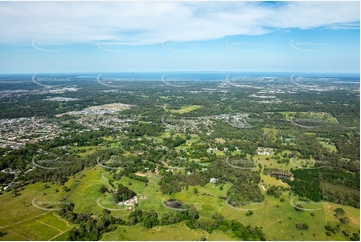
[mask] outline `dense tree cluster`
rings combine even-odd
[[[127,200],[136,196],[136,194],[135,192],[131,190],[127,187],[121,184],[118,184],[117,190],[113,193],[113,199],[115,203],[122,202],[126,201]]]
[[[197,186],[195,185],[205,186],[209,181],[207,176],[203,173],[198,172],[194,172],[190,175],[186,175],[181,173],[177,173],[173,174],[172,172],[166,172],[163,177],[161,181],[159,182],[160,188],[163,194],[170,194],[174,193],[179,192],[184,188],[188,189],[188,186]]]
[[[302,197],[306,197],[314,201],[319,202],[321,199],[321,197],[318,184],[318,171],[316,170],[305,170],[307,169],[301,170],[302,169],[293,170],[291,169],[292,174],[293,172],[294,180],[287,180],[287,182],[291,187],[292,190],[297,194]]]
[[[115,224],[124,224],[123,220],[119,218],[116,218],[110,215],[111,211],[104,209],[102,216],[96,219],[90,214],[86,214],[82,213],[78,214],[73,212],[74,208],[74,204],[64,200],[62,203],[62,208],[58,212],[58,214],[74,224],[79,224],[79,228],[74,228],[70,230],[68,236],[68,240],[74,241],[77,240],[99,240],[103,233],[112,231],[116,229]]]
[[[281,193],[286,190],[286,188],[282,186],[277,186],[273,185],[267,189],[267,194],[270,195],[274,196],[276,198],[281,198],[279,197],[283,194]]]
[[[291,186],[292,190],[301,197],[306,197],[314,201],[321,201],[319,200],[329,201],[341,204],[353,206],[357,208],[360,206],[359,199],[360,201],[359,186],[359,174],[354,174],[340,170],[314,169],[300,169],[294,170],[290,169],[294,177],[294,181],[288,180],[285,181]]]

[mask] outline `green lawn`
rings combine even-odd
[[[278,186],[288,187],[290,186],[286,183],[282,183],[279,179],[278,181],[276,178],[266,175],[261,174],[261,179],[262,179],[264,184],[266,185],[265,187],[266,189],[273,185]]]
[[[319,139],[319,143],[324,147],[330,150],[331,151],[337,152],[337,148],[336,148],[335,144],[329,143],[328,142],[321,139]]]
[[[330,203],[318,203],[302,204],[307,209],[317,209],[310,211],[296,211],[290,201],[297,205],[298,198],[290,196],[288,192],[283,193],[284,202],[269,195],[260,187],[261,191],[265,196],[265,202],[257,204],[251,204],[235,209],[227,205],[225,201],[217,197],[225,197],[232,184],[228,183],[223,186],[223,190],[214,184],[208,183],[205,187],[197,186],[193,186],[171,195],[162,195],[158,184],[162,177],[152,173],[147,184],[124,176],[113,183],[120,183],[135,191],[138,195],[139,203],[137,207],[143,211],[154,210],[160,215],[170,210],[161,204],[162,199],[173,198],[195,206],[199,213],[201,219],[210,219],[215,212],[222,214],[228,220],[236,219],[245,225],[261,226],[268,240],[327,240],[325,225],[329,222],[334,226],[338,224],[339,219],[333,215],[333,210],[338,207],[343,208],[350,219],[349,225],[341,225],[341,230],[338,234],[331,236],[330,240],[348,240],[341,231],[347,229],[351,232],[357,232],[360,226],[359,209]],[[98,166],[94,168],[86,169],[70,178],[65,185],[70,188],[70,192],[64,192],[60,186],[48,184],[51,188],[45,188],[43,183],[37,183],[25,186],[25,190],[21,191],[18,197],[13,198],[10,192],[0,196],[0,201],[3,206],[0,222],[1,230],[8,233],[0,239],[3,240],[65,240],[67,236],[67,231],[73,226],[57,216],[54,212],[41,210],[32,205],[26,207],[23,203],[31,204],[35,197],[37,203],[48,201],[59,201],[61,197],[68,196],[68,200],[75,203],[75,213],[92,213],[97,216],[102,214],[103,209],[97,202],[99,198],[103,205],[112,208],[121,208],[112,203],[111,193],[100,194],[98,190],[101,185],[110,186],[103,176],[107,179],[111,179],[111,173]],[[183,223],[166,226],[158,226],[152,229],[146,229],[140,224],[133,226],[118,226],[117,230],[103,235],[102,240],[197,240],[204,236],[209,240],[235,240],[230,231],[224,232],[217,230],[210,234],[200,230],[191,230]],[[275,178],[261,174],[261,177],[267,188],[272,185],[289,187]],[[274,159],[265,160],[268,156],[257,156],[253,158],[263,165],[279,166]],[[126,220],[130,212],[129,210],[111,210],[112,215]],[[295,227],[296,223],[305,223],[309,225],[309,230],[300,230]],[[246,216],[247,209],[253,209],[254,215]],[[198,188],[198,193],[194,194],[194,187]],[[140,200],[140,194],[145,198]],[[54,191],[59,188],[59,192]]]
[[[197,109],[201,108],[203,106],[197,105],[190,105],[188,106],[183,106],[182,108],[175,110],[170,110],[172,114],[173,113],[182,114],[190,112]]]
[[[237,219],[245,225],[251,224],[252,226],[256,225],[262,227],[268,241],[269,240],[327,240],[324,227],[326,225],[324,211],[321,204],[317,205],[320,209],[315,211],[297,211],[291,206],[290,201],[293,197],[288,197],[288,191],[281,196],[285,198],[285,202],[281,202],[272,196],[266,195],[263,205],[259,205],[259,208],[253,210],[254,214],[250,216],[246,216],[247,211],[237,210],[228,207],[224,207],[222,214],[226,219]],[[300,230],[295,227],[296,223],[307,223],[311,227],[307,230]],[[315,216],[311,216],[311,212],[315,214]],[[316,205],[309,205],[311,207]]]
[[[339,224],[341,224],[340,223],[339,219],[345,216],[349,218],[350,220],[349,224],[346,225],[342,224],[340,225],[340,229],[338,233],[337,234],[333,234],[330,236],[330,240],[349,240],[347,237],[342,234],[343,229],[344,230],[348,230],[350,232],[350,236],[353,233],[359,233],[360,225],[360,210],[352,207],[351,207],[328,202],[323,204],[325,212],[326,219],[330,224],[331,226],[335,226]],[[340,208],[344,209],[345,213],[345,215],[344,216],[336,217],[334,211],[336,208]]]
[[[109,187],[107,182],[102,177],[103,168],[97,167],[91,169],[87,169],[82,172],[85,176],[79,182],[75,182],[80,178],[71,178],[65,185],[69,187],[71,190],[65,194],[69,197],[67,201],[73,202],[75,205],[74,212],[79,213],[86,213],[92,212],[96,215],[100,215],[103,208],[97,206],[97,201],[101,196],[99,189],[102,185]]]
[[[35,197],[35,203],[48,202],[56,202],[60,200],[60,194],[55,192],[56,187],[60,190],[60,186],[54,185],[49,188],[44,188],[44,183],[38,182],[34,184],[26,185],[24,190],[19,192],[20,195],[16,197],[12,197],[12,192],[6,192],[0,196],[0,202],[2,205],[0,220],[0,226],[4,226],[20,222],[26,219],[32,218],[48,212],[37,208],[31,204]],[[45,191],[48,195],[42,195]]]
[[[26,219],[22,222],[11,224],[1,230],[7,232],[7,234],[0,238],[2,240],[48,240],[54,238],[59,235],[67,231],[73,227],[68,225],[62,220],[55,216],[51,213],[47,213],[47,214],[37,217]]]
[[[203,237],[207,237],[207,233],[203,231],[199,230],[193,230],[189,228],[185,225],[185,221],[180,223],[171,225],[163,226],[158,226],[151,229],[144,228],[140,223],[135,226],[118,226],[117,230],[103,235],[101,240],[108,241],[122,241],[126,240],[139,241],[139,240],[160,241],[189,240],[187,241],[195,240],[199,240]]]

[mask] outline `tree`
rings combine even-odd
[[[130,217],[128,221],[128,224],[131,225],[135,225],[137,222],[137,218],[133,216],[134,217]]]
[[[336,212],[336,216],[345,215],[345,211],[341,208],[336,208],[334,211]]]
[[[347,230],[343,230],[342,233],[347,237],[349,237],[349,231]]]
[[[296,204],[296,206],[294,206],[295,210],[298,211],[303,211],[304,210],[302,205],[300,204]]]
[[[193,190],[194,194],[198,194],[198,189],[195,187]]]
[[[106,227],[106,223],[104,218],[102,218],[98,220],[96,224],[97,229],[101,231]]]
[[[103,185],[99,188],[99,192],[103,194],[106,192],[108,192],[108,189]]]
[[[310,227],[305,223],[297,223],[296,226],[296,228],[306,230]]]
[[[13,197],[17,197],[19,194],[17,192],[17,188],[13,188],[12,195]]]
[[[353,233],[351,238],[350,239],[350,240],[355,241],[360,241],[360,233]]]
[[[253,215],[253,211],[252,210],[248,210],[246,214],[246,216],[248,216]]]
[[[103,216],[107,216],[110,215],[111,211],[107,210],[108,209],[103,209],[102,214],[103,212]]]
[[[340,222],[347,225],[350,221],[351,220],[347,217],[344,217],[340,219]]]

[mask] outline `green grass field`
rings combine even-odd
[[[22,204],[20,205],[13,202],[13,206],[11,210],[5,210],[1,213],[4,214],[11,211],[11,213],[7,213],[7,217],[1,216],[2,220],[6,220],[6,225],[3,225],[0,227],[1,231],[6,232],[5,236],[1,237],[0,236],[0,240],[50,240],[60,235],[64,234],[71,229],[74,225],[72,225],[55,215],[55,213],[51,211],[47,211],[39,209],[32,205],[27,207],[24,209]],[[24,214],[21,212],[27,210],[32,214],[24,213],[26,217],[21,216],[17,216],[17,214]],[[23,199],[26,199],[24,194],[28,193],[28,195],[32,194],[29,189],[26,193],[24,189],[23,194],[18,197],[24,195]],[[51,201],[50,197],[47,201]]]
[[[97,204],[98,199],[104,196],[98,191],[102,184],[109,188],[110,188],[108,183],[102,176],[104,169],[99,166],[95,166],[97,167],[91,169],[87,169],[82,172],[85,176],[79,181],[81,182],[76,182],[77,178],[71,178],[66,184],[71,190],[67,193],[68,197],[68,201],[73,202],[75,205],[74,212],[79,213],[89,213],[91,212],[95,215],[101,215],[103,208]],[[112,215],[117,217],[120,216],[127,216],[129,213],[129,211],[123,210],[119,210],[117,211],[112,211]],[[103,203],[99,203],[106,207],[113,208],[110,203],[105,205],[103,200]],[[104,177],[109,178],[111,177],[107,174],[104,174]]]
[[[84,147],[80,147],[72,148],[71,151],[76,153],[79,154],[80,157],[84,157],[88,156],[92,154],[98,149],[100,148],[97,146],[82,146]]]
[[[318,138],[320,144],[324,147],[330,150],[330,151],[337,152],[337,148],[336,148],[335,144],[329,142],[329,140],[325,139]]]
[[[55,189],[61,189],[61,186],[54,185],[49,188],[44,188],[45,183],[37,182],[37,183],[24,186],[25,189],[19,192],[20,195],[16,197],[12,197],[12,192],[7,192],[0,196],[0,202],[2,205],[2,212],[0,218],[0,226],[4,226],[16,223],[47,213],[46,211],[39,209],[32,205],[33,198],[35,199],[35,203],[48,202],[56,202],[60,200],[60,192],[56,194]],[[47,195],[43,195],[44,191]]]
[[[342,230],[347,230],[351,233],[349,234],[355,233],[359,233],[360,225],[360,213],[359,209],[332,203],[324,203],[324,207],[326,218],[329,223],[331,226],[335,226],[340,223],[339,222],[340,217],[342,217],[347,216],[350,220],[349,224],[347,225],[341,224],[340,226],[340,230],[338,234],[333,234],[329,237],[331,241],[332,240],[349,240],[347,237],[342,234]],[[336,208],[340,208],[344,209],[345,213],[345,215],[344,216],[336,217],[334,211]]]
[[[175,110],[170,110],[172,114],[173,113],[182,114],[190,112],[197,109],[201,108],[203,106],[197,105],[190,105],[188,106],[183,106],[182,108]]]
[[[223,214],[229,216],[229,219],[239,219],[242,223],[255,225],[263,227],[263,231],[265,232],[267,240],[325,240],[326,236],[323,230],[324,219],[323,210],[314,211],[315,216],[311,216],[309,211],[297,211],[290,205],[288,196],[284,195],[285,201],[281,203],[280,201],[272,196],[267,195],[262,208],[253,210],[254,214],[251,216],[246,216],[246,211],[239,211],[229,208],[226,209]],[[299,230],[294,225],[301,222],[306,223],[310,226],[310,229],[305,231]],[[317,239],[312,235],[316,233]]]
[[[333,210],[338,207],[342,207],[351,221],[348,225],[341,225],[341,229],[347,229],[352,232],[357,232],[360,225],[359,214],[359,209],[330,203],[313,203],[302,205],[307,209],[316,209],[311,211],[296,211],[292,205],[299,202],[297,197],[290,196],[288,192],[283,193],[284,202],[269,195],[259,186],[265,197],[265,202],[247,205],[236,209],[227,205],[225,201],[217,197],[225,197],[232,184],[228,183],[223,186],[223,190],[214,184],[209,183],[204,187],[199,186],[193,186],[171,195],[163,195],[160,191],[158,184],[162,176],[148,172],[149,184],[125,177],[115,181],[114,184],[120,183],[135,191],[138,195],[138,208],[144,211],[155,210],[160,215],[170,210],[162,205],[161,200],[171,198],[179,200],[187,204],[193,204],[198,211],[201,219],[210,219],[215,212],[222,214],[228,220],[236,219],[245,225],[261,226],[268,240],[328,240],[324,226],[329,222],[335,227],[339,219],[333,215]],[[111,179],[111,172],[106,172],[100,165],[94,168],[86,169],[72,177],[65,185],[71,189],[65,193],[60,186],[48,184],[51,188],[45,188],[43,183],[37,183],[25,186],[20,196],[13,198],[9,192],[0,196],[0,202],[5,206],[0,217],[0,230],[8,233],[0,240],[66,240],[67,232],[74,226],[58,216],[52,211],[46,211],[39,209],[32,205],[26,207],[24,203],[30,204],[35,197],[38,205],[45,201],[59,201],[61,197],[68,196],[68,201],[75,203],[75,213],[86,213],[90,212],[97,216],[101,215],[103,208],[98,205],[97,201],[111,209],[120,209],[120,206],[112,204],[111,194],[102,195],[98,190],[102,184],[110,188],[106,179]],[[177,224],[146,229],[140,224],[133,226],[118,226],[117,230],[103,235],[102,240],[198,240],[205,236],[209,240],[236,240],[228,230],[224,232],[217,230],[210,234],[200,230],[191,230],[186,226],[184,221]],[[267,188],[272,185],[289,187],[275,178],[261,174],[261,177]],[[112,215],[127,220],[130,210],[111,210]],[[339,233],[328,238],[334,240],[348,240],[340,231]],[[296,223],[305,223],[309,225],[309,230],[300,230],[296,228]],[[265,158],[270,156],[258,156],[263,162],[277,164],[274,159],[266,162]],[[254,215],[246,216],[247,209],[252,209]],[[196,195],[193,190],[195,187],[199,190]],[[259,162],[257,156],[253,157]],[[139,199],[141,194],[144,199]],[[59,188],[59,192],[54,191]]]
[[[140,223],[135,226],[118,226],[117,230],[104,235],[101,240],[108,241],[122,241],[126,240],[135,241],[149,240],[150,241],[161,241],[184,240],[199,240],[203,237],[207,237],[208,233],[204,231],[200,230],[193,230],[189,228],[185,225],[185,221],[180,223],[171,225],[163,226],[157,226],[151,229],[144,228]]]

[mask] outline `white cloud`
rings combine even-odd
[[[238,34],[250,35],[268,33],[270,28],[282,29],[293,28],[299,28],[303,29],[321,27],[326,27],[335,29],[344,28],[354,28],[354,22],[359,22],[360,10],[359,2],[286,2],[270,4],[259,2],[192,2],[188,3],[182,2],[0,2],[0,31],[1,35],[0,42],[6,43],[15,42],[30,44],[32,40],[54,41],[85,42],[108,39],[115,40],[129,40],[134,44],[146,44],[159,43],[167,41],[185,41],[215,39]],[[359,23],[355,26],[359,29]]]

